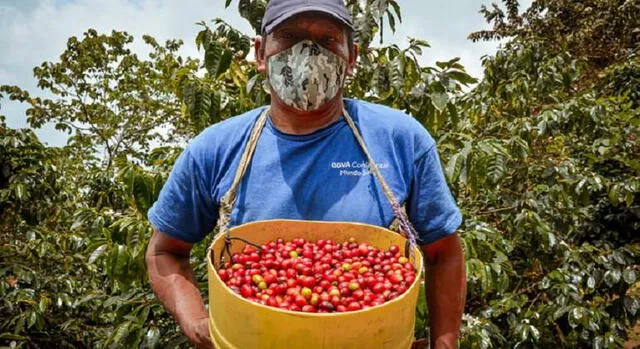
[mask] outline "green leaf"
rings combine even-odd
[[[399,3],[398,5],[397,1],[390,1],[389,3],[392,7],[400,23],[401,21],[402,23],[402,18]]]
[[[102,244],[92,252],[88,260],[88,263],[91,264],[95,262],[99,257],[103,255],[106,250],[108,246],[108,244]]]
[[[441,112],[445,109],[447,104],[449,100],[449,95],[443,92],[435,92],[429,94],[430,99],[432,104],[437,110]]]
[[[554,320],[557,320],[567,313],[570,309],[568,306],[561,306],[554,312],[553,317]]]
[[[579,324],[583,316],[583,311],[581,308],[575,307],[569,313],[568,321],[570,326],[575,329]]]
[[[217,66],[214,77],[218,77],[226,72],[229,68],[231,64],[232,60],[232,56],[233,54],[231,50],[224,50],[224,51],[217,65]]]
[[[605,283],[610,287],[612,287],[617,284],[620,280],[621,276],[621,272],[617,269],[612,269],[614,270],[608,270],[605,272],[604,279]]]
[[[461,71],[450,71],[446,73],[449,77],[465,85],[472,84],[473,84],[479,81],[466,73]]]
[[[462,158],[460,152],[452,156],[449,160],[445,168],[445,174],[449,183],[456,181],[459,176],[459,173],[463,163],[464,159]]]
[[[201,48],[205,48],[208,47],[210,38],[210,32],[208,29],[204,29],[199,32],[196,36],[195,43],[196,43],[196,47],[199,51]]]
[[[37,316],[38,316],[36,311],[31,311],[29,314],[28,322],[27,324],[27,328],[30,328],[34,326],[37,320]]]
[[[131,329],[131,325],[132,325],[131,321],[126,321],[118,326],[115,331],[111,339],[112,344],[110,348],[118,348],[121,343],[129,334]]]
[[[253,90],[254,86],[256,83],[261,77],[261,75],[260,74],[256,74],[247,82],[246,91],[249,94]]]
[[[592,347],[595,349],[599,349],[604,348],[603,339],[603,337],[601,336],[596,336],[593,340]]]
[[[221,45],[213,41],[209,46],[205,48],[204,66],[207,70],[212,76],[217,77],[216,73],[218,70],[219,63],[223,54],[224,50]]]
[[[540,285],[541,289],[548,289],[550,287],[551,283],[551,282],[550,278],[546,277],[544,277],[541,282]]]
[[[390,10],[387,10],[386,12],[390,29],[394,32],[396,31],[396,26],[395,19],[393,15]]]
[[[397,55],[390,63],[390,67],[389,72],[392,85],[395,89],[401,90],[403,86],[404,82],[404,61],[403,56]]]
[[[587,280],[587,287],[592,289],[595,288],[595,280],[592,276],[588,276],[590,277]]]
[[[448,66],[447,62],[444,62],[438,61],[434,64],[437,64],[435,65],[441,69],[446,69]]]
[[[635,271],[631,269],[626,269],[622,274],[623,279],[627,284],[632,285],[635,283],[636,279],[636,275]]]
[[[158,328],[156,327],[152,327],[147,330],[147,331],[143,340],[143,343],[141,347],[144,349],[152,349],[159,348],[160,336],[160,332]]]
[[[635,200],[635,193],[628,191],[625,195],[625,204],[628,206],[626,207],[631,207]]]
[[[537,328],[533,326],[529,326],[529,331],[533,337],[535,341],[538,341],[540,338],[540,332]]]
[[[636,316],[637,313],[640,308],[640,301],[635,297],[624,296],[623,303],[625,308],[627,312],[633,316]]]
[[[137,316],[137,319],[138,323],[143,324],[147,322],[149,314],[151,310],[151,306],[145,305],[147,306],[143,306]]]
[[[13,340],[26,340],[29,338],[15,334],[6,332],[1,334],[0,335],[0,339]]]
[[[460,119],[460,115],[459,115],[457,106],[456,106],[454,102],[453,104],[450,100],[448,104],[447,103],[447,108],[451,121],[454,125],[458,123]]]
[[[547,240],[548,245],[550,248],[555,246],[557,241],[556,237],[552,232],[551,234],[550,232],[546,234]]]
[[[25,323],[25,316],[20,316],[17,321],[15,326],[13,330],[14,332],[14,333],[18,334],[23,332]]]
[[[26,190],[24,185],[20,183],[17,183],[14,188],[15,196],[18,201],[21,201],[26,198]]]

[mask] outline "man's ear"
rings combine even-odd
[[[257,67],[258,72],[263,73],[266,71],[265,53],[264,48],[264,44],[263,40],[264,36],[260,36],[256,38],[255,37],[254,46],[255,56]]]
[[[359,47],[358,44],[354,43],[353,46],[352,50],[349,56],[349,60],[347,68],[347,71],[346,71],[349,76],[352,76],[356,65],[359,51]]]

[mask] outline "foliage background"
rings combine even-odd
[[[349,81],[347,95],[403,109],[421,122],[436,137],[448,182],[464,212],[463,238],[468,276],[468,292],[460,346],[464,348],[543,347],[621,347],[638,317],[640,237],[640,56],[640,3],[627,0],[538,0],[521,13],[516,0],[508,0],[480,10],[493,29],[469,34],[470,40],[506,40],[495,56],[483,59],[484,77],[476,82],[455,59],[423,67],[416,58],[430,47],[422,38],[411,39],[407,47],[377,45],[372,40],[386,22],[393,30],[402,22],[400,3],[392,0],[348,0],[361,50],[357,72]],[[201,58],[180,57],[177,52],[182,42],[174,39],[161,44],[148,35],[141,39],[152,49],[149,57],[139,58],[128,49],[134,38],[125,32],[98,33],[90,28],[81,38],[71,37],[59,60],[33,68],[39,86],[56,97],[39,99],[17,86],[0,86],[0,97],[25,102],[30,129],[8,129],[0,115],[0,323],[0,345],[12,347],[188,347],[175,323],[154,298],[146,279],[143,253],[151,231],[145,217],[184,143],[208,126],[269,101],[253,64],[247,60],[253,33],[241,33],[220,20],[200,23],[196,43],[203,53]],[[59,148],[43,146],[31,130],[48,123],[70,134],[68,145]],[[224,6],[234,6],[257,29],[266,0],[226,1]],[[206,287],[204,255],[208,240],[195,246],[192,261],[204,291]],[[416,336],[423,338],[426,315],[422,307],[417,310]]]

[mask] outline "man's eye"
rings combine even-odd
[[[329,46],[333,45],[337,43],[337,41],[335,38],[331,37],[323,37],[322,39],[321,37],[320,43],[325,46]]]
[[[293,34],[289,32],[281,32],[276,35],[276,37],[279,39],[290,40],[294,38]]]

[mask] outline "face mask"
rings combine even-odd
[[[347,63],[344,59],[320,45],[309,40],[304,40],[285,50],[268,58],[268,80],[273,90],[286,105],[304,111],[311,111],[319,108],[337,95],[344,82]]]

